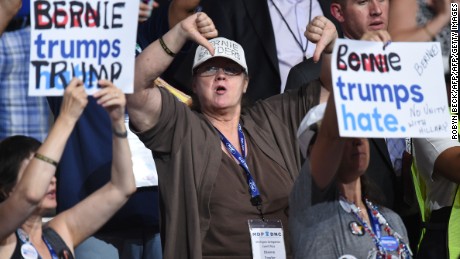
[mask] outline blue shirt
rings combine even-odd
[[[21,29],[10,32],[4,32],[0,38],[0,140],[13,135],[25,135],[44,141],[49,130],[49,110],[45,97],[28,97],[30,46],[30,27]]]

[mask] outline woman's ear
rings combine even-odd
[[[249,79],[247,75],[245,78],[245,80],[243,89],[243,93],[246,93],[248,87]]]

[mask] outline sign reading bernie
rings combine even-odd
[[[133,93],[134,71],[134,56],[136,33],[137,29],[138,5],[115,0],[107,1],[90,0],[80,1],[67,1],[31,0],[31,42],[29,82],[29,95],[38,96],[51,96],[62,95],[65,88],[74,76],[83,81],[88,94],[91,94],[99,90],[98,80],[103,79],[109,80],[126,93]]]
[[[438,42],[415,43],[392,43],[383,50],[383,43],[337,39],[331,60],[334,97],[336,104],[340,135],[346,137],[450,137],[450,118],[447,100],[446,84],[444,79],[442,59],[440,46]]]

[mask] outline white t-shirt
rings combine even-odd
[[[439,175],[433,176],[433,169],[436,158],[445,150],[451,147],[460,146],[458,141],[445,138],[413,138],[414,148],[414,156],[419,174],[421,175],[426,185],[426,193],[427,197],[425,206],[431,210],[436,210],[447,206],[451,206],[455,195],[457,184]]]
[[[132,132],[129,128],[129,119],[127,114],[125,117],[125,123],[128,130],[128,140],[132,155],[133,170],[135,178],[136,187],[158,186],[158,177],[155,163],[153,159],[152,152],[148,149],[145,146],[139,139],[139,137]]]
[[[307,24],[315,17],[323,14],[321,7],[318,0],[272,0],[267,0],[270,15],[274,33],[275,33],[275,41],[279,66],[281,82],[281,93],[285,92],[284,91],[288,75],[291,68],[301,62],[304,57],[308,58],[312,57],[316,46],[314,43],[308,41],[304,35]],[[310,5],[312,10],[310,16]],[[286,22],[290,27],[286,26]]]

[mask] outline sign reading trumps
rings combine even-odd
[[[450,136],[450,119],[440,46],[438,42],[415,43],[392,43],[384,49],[382,42],[372,42],[338,39],[333,52],[331,64],[334,96],[336,104],[340,135],[347,137],[446,137]]]
[[[64,89],[73,77],[80,78],[84,82],[88,95],[96,92],[99,88],[97,82],[101,79],[109,80],[119,87],[126,93],[133,93],[134,71],[134,56],[139,6],[122,0],[107,0],[103,1],[95,0],[59,0],[31,0],[31,44],[29,82],[29,95],[40,96],[55,96],[63,94]]]

